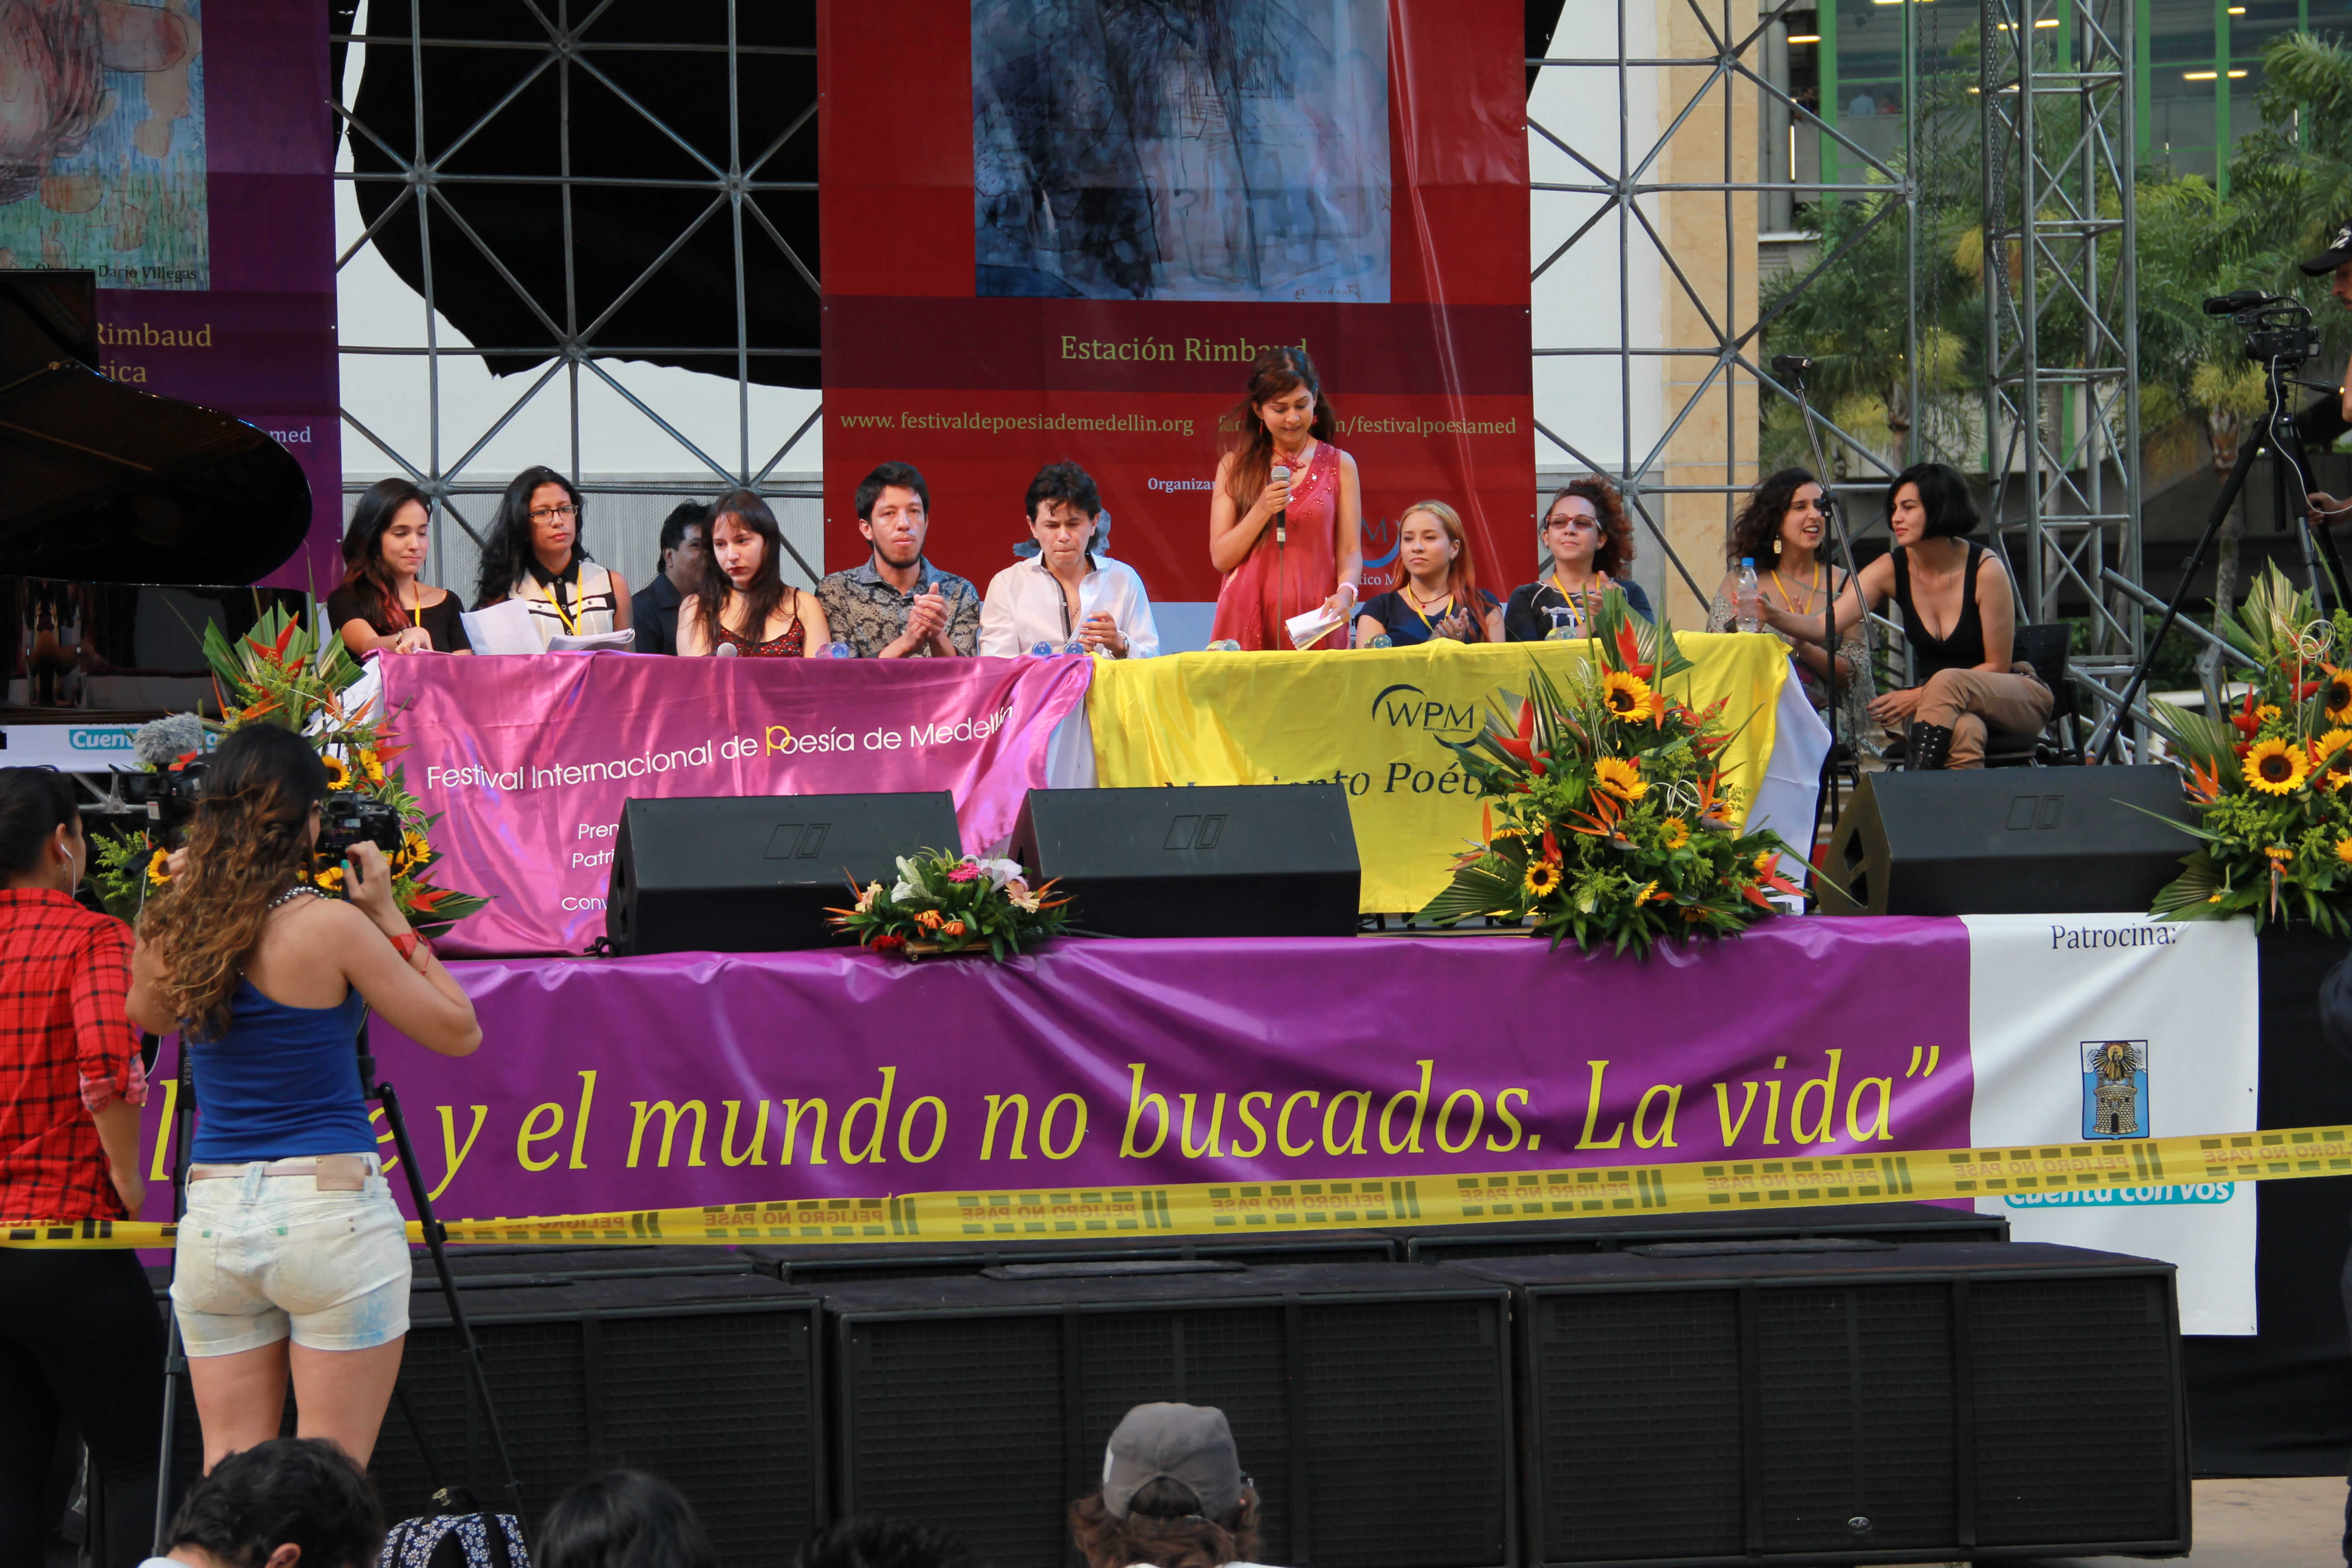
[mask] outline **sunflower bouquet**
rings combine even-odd
[[[1802,891],[1777,869],[1787,847],[1771,832],[1743,833],[1740,792],[1722,777],[1719,754],[1732,737],[1722,725],[1722,700],[1698,711],[1667,695],[1667,685],[1691,669],[1666,625],[1653,626],[1633,616],[1621,592],[1605,594],[1596,623],[1596,657],[1561,688],[1533,666],[1528,696],[1494,706],[1481,732],[1467,742],[1448,742],[1486,805],[1484,840],[1458,860],[1449,885],[1419,913],[1439,926],[1482,915],[1525,921],[1557,945],[1571,937],[1584,951],[1603,944],[1644,954],[1657,939],[1729,936],[1779,911],[1770,896]]]
[[[2331,662],[2340,657],[2352,666],[2352,618],[2340,610],[2326,616],[2273,565],[2254,585],[2240,611],[2216,616],[2216,630],[2254,662],[2246,693],[2218,718],[2156,702],[2151,707],[2187,772],[2189,798],[2199,808],[2199,822],[2179,826],[2202,842],[2183,860],[2183,873],[2157,895],[2152,912],[2179,921],[2252,914],[2259,923],[2306,921],[2330,937],[2352,937],[2352,669]]]
[[[999,962],[1058,934],[1066,923],[1068,899],[1054,897],[1054,883],[1030,887],[1018,862],[926,850],[897,859],[898,879],[887,891],[878,880],[861,889],[850,883],[856,896],[852,908],[829,910],[830,924],[880,953],[895,952],[910,960],[928,953],[985,952]]]
[[[419,931],[436,937],[489,900],[434,884],[428,873],[440,857],[428,837],[439,816],[427,815],[405,786],[396,759],[404,747],[392,743],[377,698],[348,703],[345,696],[362,670],[330,629],[315,605],[309,618],[273,605],[250,633],[232,643],[215,624],[206,626],[204,646],[224,721],[203,728],[226,733],[249,723],[275,723],[306,736],[318,748],[332,790],[357,793],[394,807],[402,825],[402,843],[387,856],[396,905]],[[168,847],[152,834],[142,832],[111,838],[97,846],[92,878],[108,910],[131,920],[147,890],[168,880]],[[313,872],[315,884],[331,892],[342,891],[340,867]],[[193,749],[168,765],[179,769],[197,761],[200,751]]]

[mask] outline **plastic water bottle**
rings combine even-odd
[[[1736,584],[1737,626],[1741,632],[1755,633],[1764,630],[1760,589],[1753,558],[1742,558]]]
[[[1394,647],[1392,637],[1385,633],[1373,636],[1364,646],[1372,648],[1383,648]]]
[[[1081,637],[1072,637],[1059,650],[1063,656],[1084,657],[1088,651],[1085,643]]]
[[[1034,643],[1028,651],[1031,657],[1046,658],[1054,657],[1057,649],[1049,642],[1041,640]]]
[[[1236,639],[1215,639],[1207,644],[1204,651],[1240,651],[1240,645]]]
[[[1544,640],[1584,640],[1584,633],[1575,608],[1566,605],[1543,606],[1552,624]]]

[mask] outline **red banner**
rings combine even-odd
[[[1220,416],[1242,397],[1249,362],[1265,346],[1304,344],[1361,474],[1367,594],[1393,580],[1397,513],[1424,498],[1448,500],[1464,515],[1482,583],[1507,589],[1530,558],[1535,491],[1521,18],[1516,9],[1409,0],[1238,0],[1192,26],[1171,11],[1089,0],[908,0],[890,5],[827,0],[820,11],[827,568],[864,559],[851,492],[878,461],[914,462],[932,490],[930,557],[983,584],[1024,536],[1020,498],[1037,467],[1067,458],[1094,476],[1115,523],[1110,552],[1139,571],[1155,600],[1214,599],[1206,526]]]

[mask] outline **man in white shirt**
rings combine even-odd
[[[1131,567],[1089,550],[1101,506],[1097,486],[1080,467],[1064,461],[1041,469],[1028,489],[1024,506],[1038,554],[999,572],[988,586],[981,612],[979,651],[982,656],[1013,657],[1033,651],[1041,643],[1059,653],[1075,640],[1088,653],[1118,658],[1150,658],[1159,651],[1156,628],[1143,584]]]

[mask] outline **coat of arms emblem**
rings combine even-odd
[[[2107,1040],[2081,1042],[2083,1078],[2083,1134],[2086,1139],[2111,1140],[2137,1139],[2150,1136],[2148,1113],[2147,1041]]]

